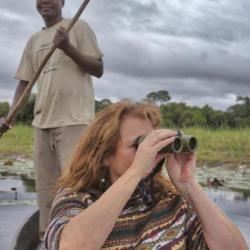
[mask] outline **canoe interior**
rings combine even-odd
[[[17,234],[17,236],[14,242],[13,246],[13,250],[35,250],[39,244],[39,212],[38,210],[32,214],[25,222],[20,229]]]

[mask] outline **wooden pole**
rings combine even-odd
[[[56,49],[56,45],[53,45],[41,63],[41,64],[35,73],[22,94],[14,106],[9,113],[6,118],[6,122],[7,124],[11,124],[11,123],[17,114],[20,110],[26,103],[31,93],[32,89],[32,88],[39,77],[44,67]],[[91,0],[85,0],[82,4],[73,18],[66,29],[66,32],[69,32],[73,26],[79,18],[82,13],[89,2]],[[4,132],[1,132],[1,128],[0,131],[0,138]],[[7,126],[4,124],[1,127]]]

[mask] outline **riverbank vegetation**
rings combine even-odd
[[[250,128],[238,129],[216,129],[196,128],[186,128],[182,129],[185,134],[191,134],[196,136],[199,142],[199,146],[197,154],[198,159],[198,163],[200,166],[207,165],[214,165],[227,163],[233,166],[246,165],[250,166]],[[7,158],[10,156],[20,156],[31,159],[33,150],[33,130],[31,126],[18,125],[14,127],[0,139],[0,150],[2,158]]]
[[[164,90],[159,90],[161,91],[149,93],[143,100],[144,101],[154,103],[160,107],[163,118],[163,125],[166,127],[177,128],[194,127],[198,127],[214,129],[223,128],[245,128],[250,127],[250,97],[238,97],[235,103],[230,106],[226,111],[212,109],[214,108],[208,105],[204,105],[203,107],[189,106],[185,103],[181,102],[180,103],[172,102],[168,91]],[[16,118],[16,122],[30,125],[33,119],[33,110],[37,95],[33,94],[30,97],[28,102]],[[112,102],[108,99],[99,100],[95,100],[96,112],[98,112]],[[9,105],[7,102],[0,102],[0,117],[8,115]]]
[[[1,137],[0,142],[0,158],[5,158],[11,156],[22,156],[26,158],[30,158],[32,157],[33,147],[33,129],[31,126],[23,125],[16,125]]]
[[[162,90],[150,93],[142,100],[145,102],[150,102],[159,106],[163,117],[162,126],[174,129],[179,129],[183,131],[187,134],[195,135],[199,141],[198,159],[199,165],[228,163],[233,165],[246,164],[250,166],[250,97],[237,97],[236,104],[232,104],[226,111],[215,110],[208,105],[202,107],[190,106],[184,103],[170,102],[171,98],[167,90]],[[33,110],[36,99],[36,95],[32,93],[28,102],[16,118],[16,123],[21,125],[16,126],[3,136],[0,140],[0,156],[15,155],[23,155],[31,158],[33,150],[33,133],[30,125],[33,119]],[[99,101],[95,100],[96,108],[96,113],[112,103],[109,99],[104,99]],[[9,103],[0,103],[0,117],[7,115],[9,108]]]

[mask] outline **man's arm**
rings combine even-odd
[[[14,97],[13,102],[12,104],[9,112],[11,112],[11,111],[16,104],[26,88],[29,82],[27,81],[20,80],[16,88],[16,89]]]
[[[68,35],[63,27],[60,27],[57,31],[56,33],[53,41],[57,48],[58,48],[64,51],[64,53],[68,55],[82,70],[90,74],[99,78],[102,76],[103,72],[103,64],[102,59],[98,59],[88,55],[82,53],[69,42],[69,38]]]

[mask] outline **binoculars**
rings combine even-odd
[[[188,152],[192,153],[196,151],[198,147],[198,142],[197,138],[191,135],[186,135],[179,131],[176,137],[173,142],[169,144],[165,147],[160,150],[159,153],[181,153]],[[139,139],[139,143],[143,141],[144,137],[142,137]]]

